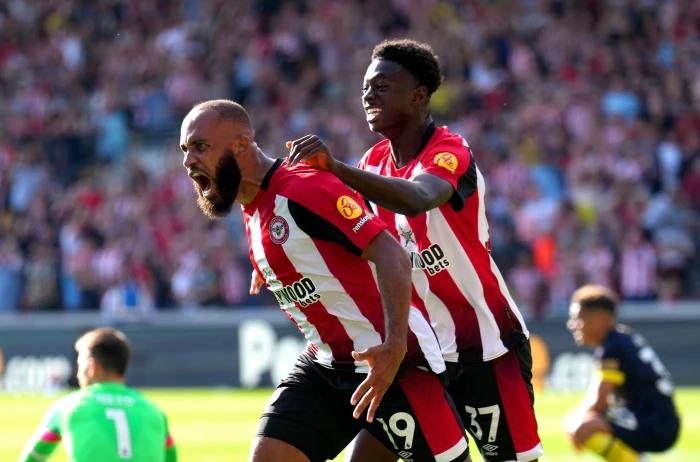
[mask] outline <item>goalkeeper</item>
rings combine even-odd
[[[124,333],[110,328],[100,328],[86,333],[78,339],[75,345],[78,369],[77,376],[81,389],[58,400],[47,412],[40,426],[20,455],[19,462],[37,462],[46,460],[63,439],[70,462],[122,462],[126,460],[133,462],[173,462],[177,460],[175,447],[170,436],[165,415],[138,392],[125,386],[125,375],[130,354],[130,348]]]

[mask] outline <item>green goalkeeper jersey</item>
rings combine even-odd
[[[59,442],[63,441],[71,462],[172,462],[176,460],[175,448],[169,433],[166,417],[160,410],[137,391],[115,382],[105,382],[94,384],[69,394],[57,401],[46,414],[40,427],[22,452],[19,462],[38,462],[46,460]]]

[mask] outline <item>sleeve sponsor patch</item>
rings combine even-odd
[[[337,209],[341,216],[349,220],[354,219],[358,217],[363,214],[363,209],[354,199],[349,196],[343,195],[338,198],[336,203]]]
[[[435,155],[434,159],[434,163],[439,166],[449,171],[450,173],[455,174],[456,171],[459,165],[457,157],[453,154],[449,152],[442,152]]]

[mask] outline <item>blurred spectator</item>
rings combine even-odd
[[[11,185],[9,200],[10,209],[14,212],[20,214],[26,212],[34,199],[41,185],[46,179],[46,173],[39,163],[39,158],[38,154],[35,150],[37,146],[32,146],[27,148],[23,155],[19,157],[12,170]]]
[[[193,250],[183,254],[180,258],[179,265],[176,269],[173,275],[171,284],[174,296],[179,306],[187,308],[193,308],[201,306],[210,302],[215,302],[219,294],[217,276],[213,268],[209,266],[205,265],[199,253]]]
[[[612,284],[627,298],[674,300],[700,296],[699,248],[700,138],[700,4],[691,0],[644,2],[488,2],[373,0],[361,2],[301,0],[296,2],[111,0],[39,2],[15,0],[0,4],[0,294],[4,310],[98,309],[102,302],[123,307],[133,303],[135,292],[160,307],[268,304],[270,296],[248,297],[249,265],[235,213],[222,223],[208,223],[191,203],[189,180],[176,166],[181,160],[176,150],[180,117],[194,102],[211,97],[230,97],[244,103],[256,121],[256,140],[266,151],[285,155],[283,142],[314,131],[323,137],[338,156],[353,164],[377,138],[367,128],[358,90],[373,46],[385,37],[409,36],[429,42],[440,56],[447,82],[431,99],[434,117],[467,137],[487,184],[487,212],[491,220],[492,254],[522,302],[535,313],[565,309],[571,290],[584,283]],[[138,282],[131,286],[122,280],[125,265]]]
[[[657,286],[656,276],[657,268],[657,258],[655,248],[644,238],[641,230],[637,228],[630,228],[625,235],[621,251],[620,272],[621,279],[620,284],[620,293],[625,300],[651,300],[655,298]]]
[[[22,284],[21,275],[23,260],[15,239],[11,237],[6,237],[0,241],[0,312],[10,312],[19,310],[22,293]]]
[[[690,198],[697,198],[690,203],[696,213],[700,211],[700,200],[696,199],[700,197],[700,151],[695,156],[689,160],[689,166],[687,171],[683,178],[683,190],[686,196]]]
[[[591,283],[608,287],[613,286],[613,274],[614,256],[603,236],[599,233],[590,237],[584,241],[579,258],[585,280]]]
[[[25,306],[33,310],[55,310],[61,307],[59,287],[59,269],[56,256],[56,250],[47,244],[38,242],[30,247],[29,256],[25,265],[24,272],[25,287],[24,292],[25,298],[24,302]]]
[[[533,266],[532,259],[528,252],[522,252],[516,255],[516,264],[509,274],[509,282],[513,292],[513,296],[518,302],[519,307],[525,316],[533,316],[538,319],[542,317],[544,313],[545,304],[547,299],[546,288],[544,279],[535,266]]]
[[[102,297],[100,304],[100,309],[103,319],[109,324],[129,322],[146,321],[151,317],[155,310],[154,300],[149,287],[144,281],[139,279],[137,266],[123,263],[118,271],[115,280],[107,289]]]

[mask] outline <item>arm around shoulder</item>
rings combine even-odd
[[[369,172],[338,162],[332,172],[343,182],[377,205],[396,213],[413,217],[442,205],[450,199],[454,191],[449,182],[432,174],[422,173],[410,179],[388,177]]]

